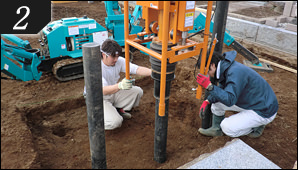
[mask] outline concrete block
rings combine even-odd
[[[206,155],[202,155],[198,158],[191,162],[178,168],[179,169],[281,169],[281,168],[265,157],[252,148],[241,140],[237,138],[230,141],[232,142],[227,143],[224,147],[217,150],[210,154]]]
[[[282,6],[276,6],[274,9],[275,12],[282,14],[284,9],[284,7]]]
[[[297,32],[297,25],[292,24],[288,23],[285,28],[285,29],[290,31]]]
[[[277,21],[280,23],[284,23],[287,22],[287,18],[283,16],[279,16],[281,17],[277,17]]]
[[[271,1],[269,1],[264,5],[265,7],[274,8],[274,5],[269,2],[273,2]]]
[[[266,20],[261,18],[257,20],[259,21],[256,23],[265,24],[266,22]]]
[[[265,24],[269,26],[276,27],[278,26],[279,22],[274,20],[266,20],[266,23]]]
[[[233,36],[238,36],[236,37],[247,39],[251,41],[255,41],[256,39],[256,37],[259,23],[258,25],[257,23],[244,20],[239,19],[237,18],[229,17],[227,18],[226,29],[231,32],[229,33]]]
[[[287,22],[293,24],[297,25],[297,18],[291,17],[285,17],[287,18]]]
[[[294,2],[295,1],[286,1],[283,13],[284,16],[291,16],[292,7]]]
[[[290,31],[279,28],[276,28],[265,25],[260,25],[258,31],[256,39],[256,42],[270,46],[274,48],[280,49],[280,50],[289,52],[290,53],[297,53],[297,32]]]
[[[296,4],[292,7],[291,16],[292,17],[297,17],[297,4]]]
[[[285,5],[285,1],[270,1],[267,3],[274,5],[275,6],[279,6],[284,7]]]

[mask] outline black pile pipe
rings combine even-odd
[[[158,162],[158,163],[162,163],[166,161],[166,150],[167,138],[168,118],[168,114],[169,100],[171,81],[174,79],[175,75],[174,76],[175,67],[177,63],[171,63],[167,62],[166,80],[165,97],[165,115],[163,116],[159,116],[159,112],[160,92],[160,83],[161,61],[151,56],[150,55],[150,60],[152,71],[151,77],[154,79],[154,96],[156,100],[155,111],[155,125],[154,146],[154,160]],[[155,51],[161,54],[161,52],[162,46],[154,43],[153,41],[150,45],[150,48]],[[170,50],[170,48],[167,49]]]
[[[158,104],[160,100],[156,99],[155,112],[155,126],[154,145],[154,160],[159,163],[164,163],[166,160],[166,152],[167,138],[168,120],[168,111],[169,101],[167,98],[165,101],[165,116],[162,116],[162,117],[158,115],[159,113],[159,106]]]
[[[100,47],[98,43],[86,43],[82,45],[83,57],[84,77],[86,88],[86,99],[87,113],[89,136],[90,148],[92,165],[92,169],[106,169],[106,159],[105,136],[104,121],[103,104],[102,81],[101,60],[101,56]]]
[[[225,32],[226,28],[226,22],[228,13],[229,1],[216,1],[216,9],[214,19],[213,32],[212,37],[212,41],[215,36],[215,34],[217,34],[217,38],[218,42],[215,46],[214,51],[219,52],[220,54],[222,53],[224,37]]]

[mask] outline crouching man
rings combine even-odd
[[[120,72],[125,72],[126,69],[125,60],[123,57],[118,57],[122,55],[122,49],[120,45],[115,41],[110,39],[106,39],[103,43],[101,47],[102,57],[101,61],[102,71],[103,100],[104,112],[104,118],[105,130],[112,130],[116,128],[121,127],[123,119],[131,119],[131,113],[126,112],[139,105],[140,100],[143,95],[143,91],[140,87],[132,85],[132,81],[125,78],[119,82],[118,81],[120,77]],[[132,63],[128,63],[130,64],[130,74],[135,74],[143,76],[151,76],[151,69],[144,67]],[[86,85],[84,91],[84,97],[86,94]]]
[[[197,77],[197,81],[202,87],[206,88],[209,94],[206,100],[202,104],[200,110],[200,114],[204,114],[205,108],[211,103],[211,111],[213,115],[211,128],[206,129],[200,128],[198,131],[202,134],[208,136],[222,136],[223,133],[231,137],[237,137],[245,135],[254,138],[261,136],[262,132],[267,124],[273,121],[277,114],[278,108],[278,103],[276,95],[266,80],[261,77],[256,71],[234,60],[236,56],[236,51],[232,51],[222,54],[214,53],[210,65],[208,75],[218,80],[219,84],[218,86],[210,82],[209,77],[203,75],[199,73]],[[226,118],[225,117],[225,111],[236,111],[238,113]]]

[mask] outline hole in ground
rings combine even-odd
[[[52,133],[57,136],[62,137],[66,135],[67,131],[67,129],[65,129],[62,125],[58,125],[60,126],[55,127],[52,129]]]
[[[72,133],[73,130],[71,128],[67,128],[69,119],[68,119],[71,114],[74,114],[73,109],[81,108],[85,110],[85,101],[83,97],[79,97],[79,98],[63,100],[50,102],[42,104],[26,106],[24,107],[19,107],[15,110],[22,115],[22,119],[27,125],[31,132],[34,149],[37,153],[36,160],[35,160],[37,168],[48,169],[46,168],[53,169],[51,159],[56,156],[60,154],[53,150],[59,143],[66,143],[69,139],[67,136]]]

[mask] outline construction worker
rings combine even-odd
[[[126,70],[125,60],[122,56],[122,49],[120,45],[115,41],[110,39],[106,39],[101,46],[102,58],[101,67],[102,65],[102,77],[103,95],[104,117],[105,126],[105,130],[112,130],[116,128],[121,127],[123,119],[130,119],[132,114],[125,112],[130,110],[134,107],[139,105],[140,100],[143,95],[143,91],[139,86],[134,86],[132,81],[125,78],[118,82],[120,76],[120,72],[125,72]],[[144,67],[142,67],[132,63],[129,63],[130,70],[130,74],[135,74],[143,76],[151,76],[151,69]],[[86,85],[84,91],[84,97],[86,94]]]
[[[234,60],[236,56],[236,51],[229,51],[222,55],[216,52],[213,54],[208,74],[210,76],[205,76],[199,73],[197,77],[197,82],[207,90],[208,97],[203,102],[200,108],[200,118],[208,106],[211,103],[211,111],[213,115],[212,120],[212,125],[209,129],[198,128],[200,133],[207,136],[222,136],[224,134],[231,137],[237,137],[245,135],[254,138],[260,137],[264,129],[267,124],[273,121],[276,116],[278,108],[278,103],[276,95],[268,83],[254,70]],[[235,111],[240,113],[238,113],[225,118],[225,111]],[[209,77],[215,78],[218,82],[218,86],[211,83]]]

